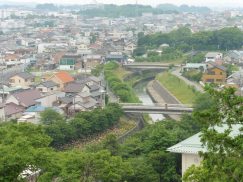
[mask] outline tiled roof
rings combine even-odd
[[[45,110],[46,108],[46,107],[39,105],[34,105],[36,106],[32,106],[27,109],[26,112],[41,112]]]
[[[68,73],[64,71],[62,71],[57,73],[56,72],[55,76],[64,83],[66,83],[74,81],[74,78]]]
[[[32,79],[35,77],[31,74],[26,72],[22,72],[17,74],[14,76],[18,76],[24,79]]]
[[[200,132],[196,134],[171,147],[167,149],[167,151],[175,153],[183,153],[196,154],[200,151],[204,152],[207,151],[207,147],[202,145],[201,139],[200,138],[201,132]],[[238,136],[238,135],[243,132],[239,129],[243,127],[243,125],[241,124],[234,124],[236,125],[232,125],[232,130],[229,136],[232,137]],[[230,128],[225,124],[220,127],[218,126],[217,125],[214,129],[219,133],[223,133],[226,129]]]
[[[28,107],[34,105],[36,103],[35,100],[41,98],[41,94],[40,91],[32,89],[28,89],[30,90],[26,90],[19,92],[13,94],[13,95],[20,103],[22,105],[25,107]]]
[[[64,88],[64,92],[74,93],[78,93],[82,91],[85,86],[85,85],[80,83],[74,82],[70,82],[72,83],[68,83]]]
[[[56,86],[58,86],[58,84],[50,80],[51,81],[46,81],[39,84],[39,85],[43,85],[45,87],[50,88]]]
[[[9,103],[5,105],[4,110],[5,114],[7,117],[12,115],[15,114],[19,113],[24,112],[25,108],[22,106],[17,105],[14,103]]]

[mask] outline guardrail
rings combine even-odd
[[[156,107],[176,107],[189,108],[193,108],[193,105],[189,104],[175,104],[159,103],[144,104],[142,103],[118,103],[122,106],[141,106]]]

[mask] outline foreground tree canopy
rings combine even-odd
[[[243,135],[242,131],[243,127],[243,97],[235,95],[235,90],[231,88],[222,91],[218,91],[208,87],[208,91],[212,97],[213,101],[215,104],[207,109],[203,110],[203,112],[197,110],[197,119],[204,123],[204,126],[202,131],[201,140],[206,148],[207,146],[207,151],[201,154],[204,160],[199,167],[191,166],[184,176],[184,181],[204,182],[208,181],[225,182],[231,182],[235,181],[238,182],[243,181],[243,158],[242,154],[243,148]],[[239,135],[232,134],[234,126],[238,126],[235,128],[240,128]],[[218,127],[224,127],[224,131],[220,131],[216,129]]]

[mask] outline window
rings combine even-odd
[[[21,83],[21,80],[19,80],[19,83]]]
[[[220,75],[223,75],[223,72],[220,72]]]
[[[216,79],[217,82],[222,82],[222,79]]]
[[[213,71],[208,71],[208,75],[215,75],[215,72]]]
[[[207,79],[206,82],[213,83],[214,81],[214,79]]]
[[[52,88],[50,88],[50,90],[55,90]]]

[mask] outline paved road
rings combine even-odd
[[[101,83],[106,89],[106,93],[108,94],[109,98],[109,102],[114,103],[115,103],[119,102],[118,98],[115,96],[108,86],[108,85],[104,77],[104,71],[102,71],[100,75]]]
[[[179,78],[184,81],[185,81],[185,83],[191,86],[194,86],[196,90],[200,92],[204,92],[204,91],[203,87],[199,84],[195,82],[189,80],[181,75],[180,70],[181,69],[177,69],[171,72],[171,73]]]

